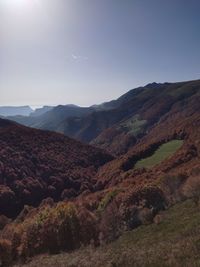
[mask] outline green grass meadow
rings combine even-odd
[[[170,157],[183,145],[183,141],[181,140],[173,140],[161,145],[154,153],[152,156],[140,160],[135,164],[135,168],[151,168],[160,163],[164,160]]]

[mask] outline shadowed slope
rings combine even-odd
[[[112,159],[110,155],[100,150],[71,139],[60,134],[44,131],[27,128],[16,124],[9,121],[0,119],[0,212],[8,216],[14,216],[23,208],[24,204],[37,205],[45,198],[50,196],[56,200],[67,198],[72,198],[85,191],[93,191],[93,186],[95,183],[94,177],[98,168],[108,161]]]
[[[36,128],[50,130],[63,133],[66,135],[85,142],[90,143],[98,147],[105,149],[112,154],[119,155],[125,154],[132,147],[157,124],[169,113],[175,104],[179,103],[183,104],[189,100],[191,96],[196,94],[200,89],[200,80],[193,81],[174,83],[154,83],[131,90],[116,100],[100,105],[84,108],[70,105],[64,106],[59,106],[54,108],[50,111],[40,116],[34,117],[12,117],[12,119],[22,124]]]

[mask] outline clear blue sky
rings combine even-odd
[[[200,79],[200,0],[195,0],[0,0],[0,105],[19,105],[28,104],[33,105],[74,103],[85,106],[115,98],[132,88],[152,82],[178,81],[196,79]]]

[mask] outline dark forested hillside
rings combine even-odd
[[[56,200],[63,199],[70,199],[85,191],[94,191],[93,187],[96,181],[94,179],[96,172],[100,166],[112,159],[112,157],[104,152],[90,146],[84,145],[60,134],[27,128],[16,124],[9,121],[0,119],[0,213],[11,217],[17,215],[25,204],[34,205],[38,205],[45,197],[51,197]]]

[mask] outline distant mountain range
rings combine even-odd
[[[33,112],[28,115],[33,116],[36,117],[34,116],[39,116],[49,111],[55,107],[52,106],[44,106],[40,108],[36,108]]]
[[[18,115],[25,116],[29,116],[33,111],[34,110],[30,108],[32,107],[26,106],[20,106],[16,107],[12,106],[0,106],[0,116],[14,116]]]
[[[111,153],[117,155],[126,153],[130,148],[134,144],[144,135],[169,112],[175,103],[181,103],[188,100],[193,95],[199,91],[200,80],[194,81],[175,83],[153,83],[131,90],[116,100],[89,107],[81,107],[73,105],[62,105],[55,107],[44,107],[27,116],[9,116],[8,118],[26,126],[40,129],[49,130],[61,133],[87,143],[106,149]]]

